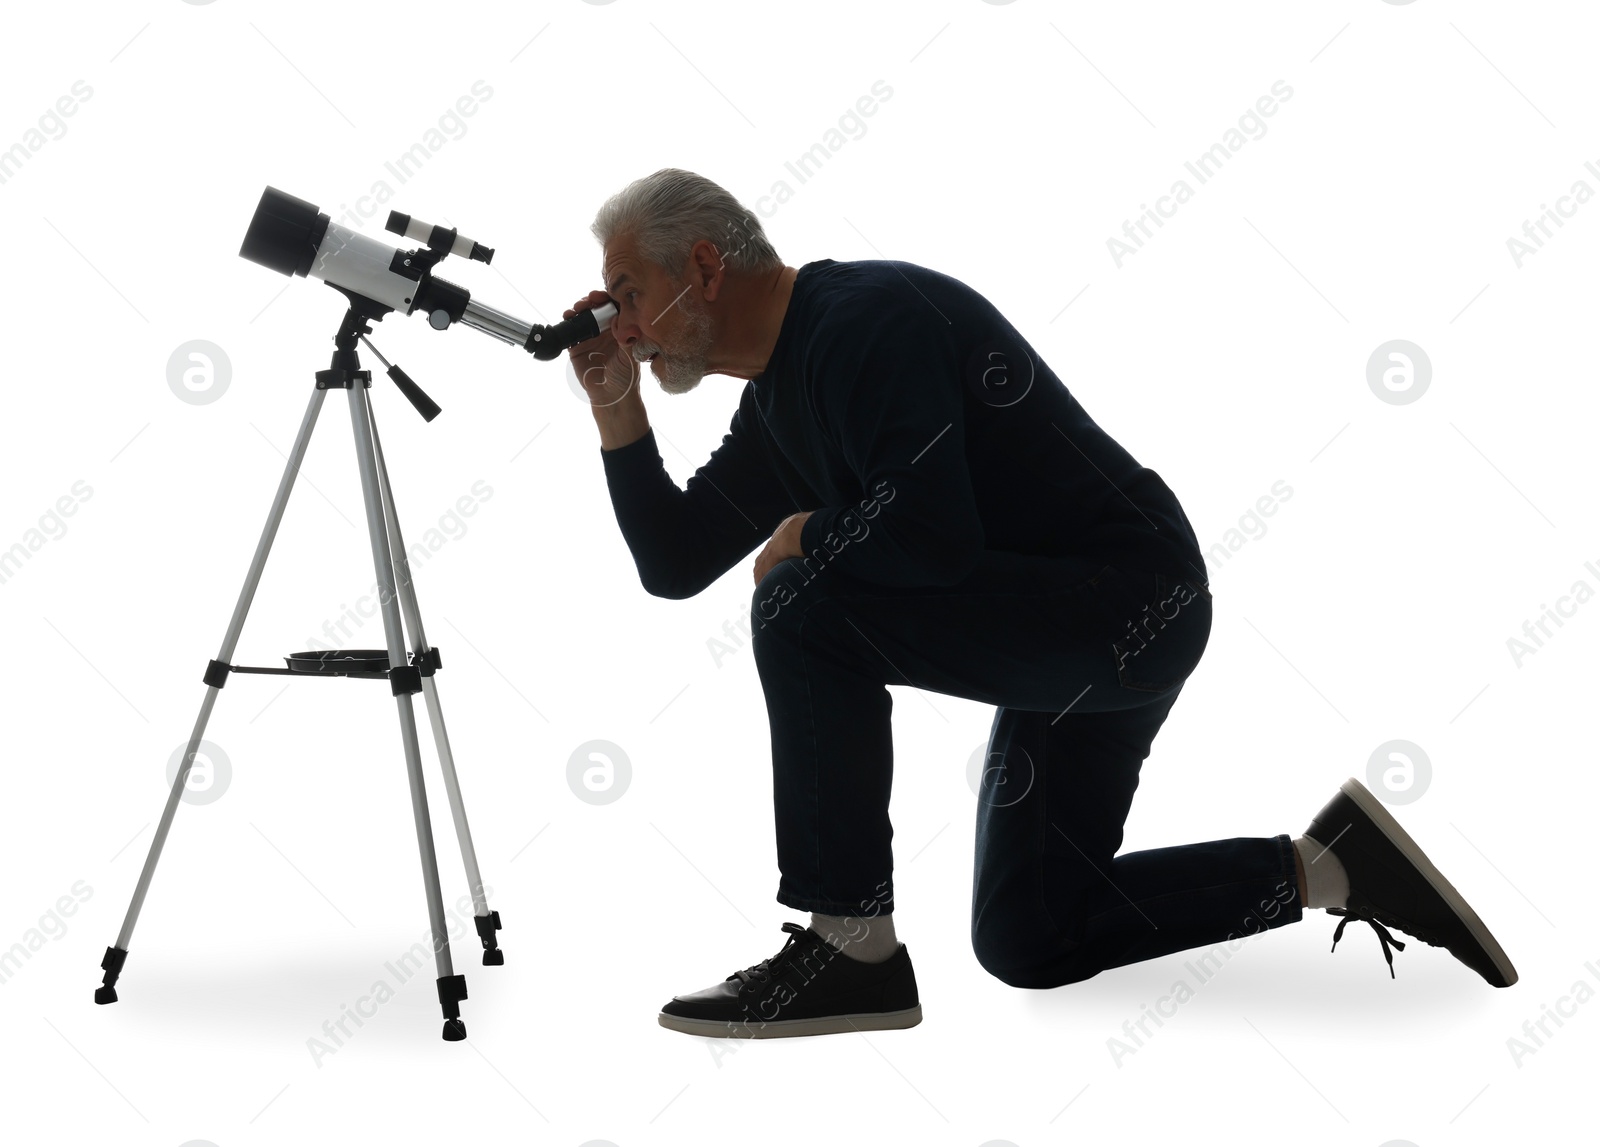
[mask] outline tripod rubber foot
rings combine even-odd
[[[118,997],[113,986],[119,977],[127,956],[127,950],[114,947],[107,947],[100,966],[105,973],[102,986],[96,989],[94,1001],[98,1004],[107,1004],[117,1002]]]
[[[482,962],[484,966],[503,966],[505,961],[503,951],[498,949],[484,951]]]
[[[466,1039],[466,1032],[464,1021],[458,1018],[456,1019],[448,1019],[444,1021],[442,1038],[447,1041],[460,1041]]]

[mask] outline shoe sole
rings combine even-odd
[[[1379,800],[1357,778],[1350,778],[1341,785],[1341,791],[1355,803],[1401,854],[1424,878],[1466,928],[1474,941],[1483,949],[1505,982],[1492,986],[1505,987],[1517,983],[1518,973],[1507,955],[1473,909],[1430,860],[1419,846]]]
[[[679,1032],[713,1038],[772,1038],[911,1028],[921,1022],[922,1014],[919,1004],[900,1011],[880,1013],[863,1013],[812,1018],[770,1021],[753,1026],[745,1022],[703,1020],[673,1015],[665,1012],[660,1013],[658,1019],[661,1026]]]

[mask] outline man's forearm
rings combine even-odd
[[[603,450],[615,450],[641,439],[650,429],[646,411],[641,398],[637,391],[610,405],[593,407]]]

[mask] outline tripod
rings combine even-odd
[[[424,695],[474,905],[475,925],[483,946],[483,965],[503,965],[495,934],[501,925],[498,911],[489,911],[460,793],[434,677],[441,664],[439,650],[426,642],[387,472],[368,395],[372,372],[361,369],[355,346],[391,308],[338,287],[351,303],[337,332],[330,370],[320,371],[217,658],[209,662],[203,678],[207,691],[115,945],[107,948],[100,967],[106,972],[94,998],[98,1005],[118,1000],[114,986],[126,960],[129,942],[217,696],[230,672],[387,678],[397,706],[436,962],[438,996],[444,1018],[443,1039],[462,1040],[466,1034],[458,1003],[467,998],[465,977],[453,971],[420,756],[412,694]],[[375,572],[380,590],[387,650],[310,651],[286,656],[287,668],[238,666],[230,662],[325,395],[334,388],[347,390]],[[389,375],[428,421],[440,410],[398,367],[386,363]],[[407,662],[406,631],[411,636],[411,662]]]

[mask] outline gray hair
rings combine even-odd
[[[730,193],[709,179],[683,169],[665,168],[634,181],[604,202],[590,228],[603,247],[619,236],[632,236],[638,256],[660,267],[676,279],[685,269],[691,249],[700,240],[709,240],[717,248],[727,269],[745,272],[777,270],[785,265],[767,238],[759,221]]]

